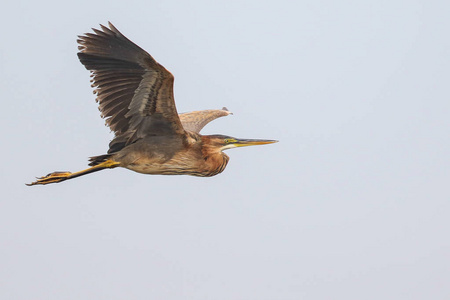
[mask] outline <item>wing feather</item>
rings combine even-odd
[[[173,75],[153,59],[150,55],[119,32],[110,22],[108,27],[100,25],[101,30],[93,28],[93,33],[88,33],[78,38],[79,50],[78,56],[81,62],[92,74],[92,87],[94,87],[102,117],[106,119],[106,123],[117,136],[128,136],[127,144],[147,135],[165,135],[169,134],[180,135],[184,134],[184,129],[178,116],[173,95]]]
[[[208,110],[196,111],[185,113],[179,115],[180,119],[185,130],[191,131],[199,133],[203,127],[212,121],[220,117],[226,116],[232,113],[225,107],[221,108],[223,109],[217,110]]]

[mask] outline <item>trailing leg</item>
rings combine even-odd
[[[54,172],[42,177],[38,177],[36,181],[26,185],[30,186],[35,185],[42,185],[61,182],[66,180],[71,179],[98,171],[109,168],[114,168],[119,166],[121,164],[118,162],[116,162],[110,159],[108,159],[96,165],[84,170],[72,173],[70,172]]]

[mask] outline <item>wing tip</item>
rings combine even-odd
[[[229,111],[227,107],[223,107],[222,110],[223,111],[227,112],[227,115],[232,115],[234,114],[230,111]]]

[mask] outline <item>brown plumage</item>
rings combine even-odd
[[[53,172],[28,185],[45,184],[59,182],[108,168],[123,167],[140,173],[172,175],[183,174],[198,176],[214,176],[223,171],[228,163],[229,157],[221,151],[234,147],[274,143],[274,140],[244,140],[222,135],[200,135],[200,130],[208,123],[217,118],[231,114],[227,109],[197,111],[178,115],[173,95],[173,75],[153,59],[150,55],[119,32],[110,22],[108,27],[101,25],[101,30],[93,29],[94,33],[88,33],[78,38],[80,62],[91,72],[91,80],[102,117],[106,119],[106,123],[114,133],[114,138],[110,143],[108,153],[90,158],[90,168],[77,172]]]

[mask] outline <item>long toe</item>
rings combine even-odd
[[[49,174],[48,174],[45,176],[37,178],[37,180],[36,181],[26,185],[30,186],[35,185],[43,185],[53,183],[57,183],[66,180],[73,173],[69,172],[54,172]]]

